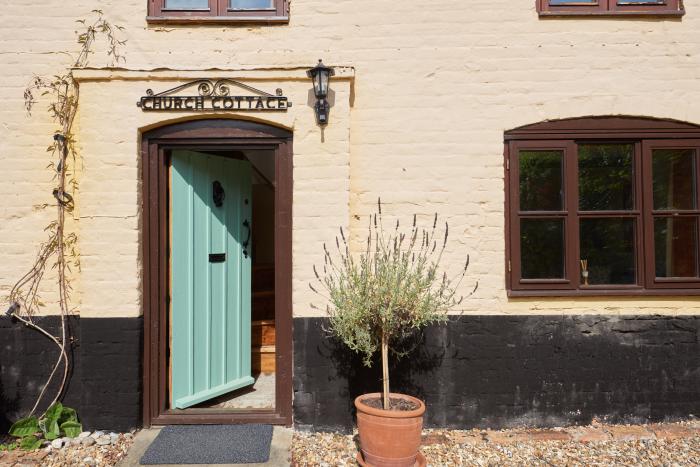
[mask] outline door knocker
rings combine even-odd
[[[221,207],[225,198],[225,192],[220,182],[215,180],[213,183],[213,200],[216,207]]]
[[[243,226],[247,228],[247,237],[243,244],[243,252],[245,257],[247,258],[248,256],[248,246],[250,241],[251,235],[251,227],[249,222],[246,218],[243,223]]]

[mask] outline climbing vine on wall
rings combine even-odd
[[[55,180],[51,201],[38,208],[56,208],[55,218],[44,228],[49,237],[41,244],[33,265],[12,287],[8,299],[10,305],[6,314],[50,339],[59,348],[59,355],[28,416],[33,416],[42,401],[49,397],[47,390],[62,368],[62,374],[58,388],[46,407],[55,407],[65,389],[70,367],[69,349],[73,340],[67,323],[68,317],[76,311],[71,304],[71,270],[81,267],[77,247],[77,235],[66,227],[66,218],[72,215],[78,183],[75,177],[75,168],[79,157],[73,132],[73,126],[78,106],[79,88],[74,78],[73,71],[87,66],[97,40],[103,40],[106,45],[106,52],[113,66],[124,59],[121,50],[125,43],[120,37],[123,28],[106,21],[102,10],[93,10],[90,19],[76,20],[80,30],[76,32],[80,50],[72,59],[70,66],[62,73],[49,77],[35,76],[24,92],[25,107],[29,115],[40,100],[47,99],[50,103],[47,110],[57,127],[47,151],[51,162],[48,166]],[[60,329],[56,332],[49,331],[36,319],[39,309],[45,306],[39,295],[40,286],[49,268],[56,271],[58,300],[57,304],[60,317]]]

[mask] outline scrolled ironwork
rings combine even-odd
[[[214,94],[222,97],[229,96],[231,93],[230,86],[229,88],[229,83],[225,80],[220,80],[215,83],[214,88]]]
[[[234,80],[223,78],[205,79],[207,78],[192,81],[155,94],[152,89],[148,89],[145,96],[141,97],[136,105],[145,111],[271,111],[286,111],[292,104],[283,94],[281,89],[276,89],[275,95]],[[198,91],[186,94],[188,89]],[[247,90],[249,94],[240,93]]]
[[[199,83],[198,88],[198,92],[200,96],[211,96],[214,91],[214,87],[211,82],[211,81],[206,80],[208,81],[203,81]]]

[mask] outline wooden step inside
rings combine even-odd
[[[251,337],[252,351],[252,370],[255,375],[261,373],[268,374],[275,373],[275,361],[276,357],[275,340],[275,325],[274,320],[260,320],[252,322],[252,332]]]

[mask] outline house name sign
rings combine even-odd
[[[143,111],[232,111],[285,112],[293,105],[283,94],[281,89],[277,89],[274,95],[254,88],[239,82],[227,79],[199,79],[156,94],[150,89],[146,90],[146,95],[141,97],[137,104]],[[236,89],[247,90],[250,94],[234,94]],[[196,89],[195,93],[186,91]]]

